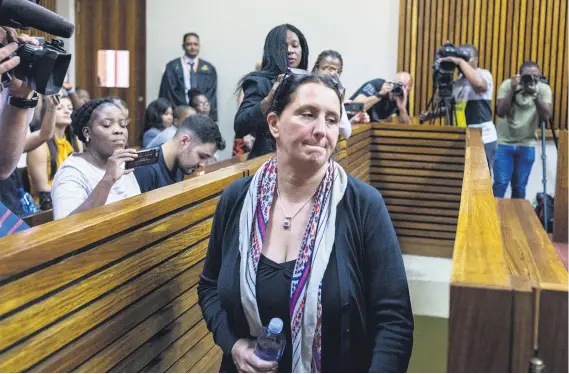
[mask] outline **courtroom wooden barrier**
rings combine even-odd
[[[375,187],[382,193],[397,233],[403,253],[451,258],[452,254],[460,204],[464,167],[466,129],[457,127],[418,125],[416,118],[413,125],[403,125],[383,123],[374,123],[371,132],[370,155],[370,184]]]
[[[569,163],[568,148],[569,138],[569,134],[567,130],[559,131],[559,137],[556,180],[555,199],[554,225],[553,230],[553,241],[560,243],[568,243],[568,226],[569,224],[568,217],[569,203],[568,205],[569,183],[568,173]]]
[[[529,203],[524,200],[497,200],[493,198],[492,185],[484,154],[483,147],[479,136],[473,136],[476,130],[468,130],[467,135],[463,189],[452,266],[449,323],[449,347],[447,368],[449,372],[523,372],[527,370],[534,348],[538,348],[538,356],[544,360],[547,372],[567,372],[567,272]]]
[[[91,372],[120,371],[214,371],[219,369],[220,354],[205,326],[197,300],[196,287],[207,247],[212,217],[220,194],[227,185],[248,173],[243,165],[212,172],[204,176],[33,228],[0,240],[0,372],[32,371],[87,371]]]

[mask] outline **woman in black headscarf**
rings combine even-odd
[[[261,70],[247,74],[240,82],[239,87],[244,92],[244,98],[235,117],[234,128],[236,137],[240,138],[250,134],[255,134],[255,141],[252,149],[249,154],[249,160],[275,151],[275,141],[269,131],[266,117],[266,113],[271,102],[275,91],[287,68],[297,68],[306,70],[308,66],[308,45],[304,36],[297,28],[289,24],[282,24],[272,29],[268,34],[265,40]]]

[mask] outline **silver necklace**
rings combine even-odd
[[[284,209],[284,207],[282,203],[282,200],[278,186],[276,187],[277,191],[277,195],[280,207],[283,214],[285,218],[283,222],[283,228],[286,230],[290,229],[292,220],[297,216],[300,212],[312,198],[316,193],[318,189],[314,192],[314,194],[309,197],[296,212],[294,215],[290,216],[287,215]]]

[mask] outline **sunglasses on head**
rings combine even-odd
[[[281,87],[282,83],[284,83],[288,79],[292,79],[305,76],[315,76],[317,75],[304,69],[292,68],[287,67],[287,69],[283,77],[281,84],[277,89],[277,93]],[[343,96],[345,91],[338,77],[329,76],[333,83],[334,88],[340,93],[343,98]]]

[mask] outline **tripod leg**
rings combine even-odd
[[[546,127],[545,121],[541,121],[541,134],[542,156],[541,154],[542,162],[542,172],[543,194],[543,216],[544,222],[543,222],[546,233],[548,229],[548,209],[547,205],[548,201],[547,196],[547,178],[546,174],[547,170],[546,168],[547,164],[546,149],[546,137],[545,133],[546,133],[545,127]]]

